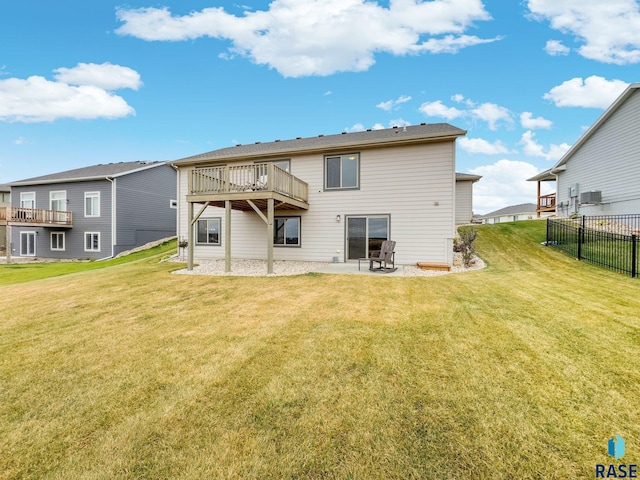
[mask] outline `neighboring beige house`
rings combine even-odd
[[[10,186],[5,184],[0,184],[0,216],[5,212],[5,207],[11,207]],[[4,223],[0,217],[0,257],[6,255],[7,239],[7,227]]]
[[[466,200],[456,201],[455,140],[467,132],[448,124],[440,123],[315,137],[235,146],[197,155],[174,162],[178,170],[178,237],[187,241],[190,268],[194,259],[225,259],[229,271],[232,258],[266,259],[271,272],[273,260],[346,262],[369,256],[386,238],[396,241],[396,263],[413,264],[417,262],[452,263],[452,244],[455,234],[458,205],[465,205],[464,222],[471,218],[471,197],[469,188],[477,177],[461,178]]]
[[[472,197],[473,199],[473,184],[481,179],[481,176],[461,173],[456,173],[456,190],[455,194],[456,198],[455,213],[455,221],[456,225],[460,225],[467,224],[472,222],[473,214]]]
[[[572,214],[593,215],[635,214],[640,213],[640,136],[638,132],[640,125],[640,83],[634,83],[629,86],[556,164],[549,173],[555,176],[557,188],[556,208],[558,215],[567,216]],[[544,181],[546,171],[531,180],[541,176]]]
[[[477,218],[484,224],[493,224],[518,221],[523,220],[529,220],[538,218],[537,209],[537,205],[532,203],[527,203],[505,207]],[[546,213],[542,216],[549,216],[551,213]]]

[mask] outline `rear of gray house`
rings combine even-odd
[[[68,259],[100,259],[112,257],[122,252],[155,240],[175,236],[177,206],[175,169],[165,162],[122,162],[118,163],[96,165],[15,182],[11,184],[11,195],[12,205],[4,211],[4,223],[8,225],[12,256]]]
[[[331,262],[347,262],[367,257],[387,238],[396,241],[396,262],[403,265],[421,262],[452,263],[452,246],[457,224],[471,221],[471,185],[481,177],[455,174],[455,140],[467,132],[443,123],[414,126],[233,146],[173,162],[178,169],[178,236],[187,241],[190,267],[195,259],[227,259],[228,270],[232,258]],[[456,196],[456,179],[460,185],[461,197]]]

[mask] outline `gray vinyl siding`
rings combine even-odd
[[[116,255],[122,252],[149,242],[176,235],[176,215],[177,209],[170,207],[170,200],[177,200],[176,183],[176,173],[173,167],[165,164],[160,166],[129,174],[115,179],[116,189],[116,230],[114,251]]]
[[[456,181],[456,187],[455,198],[456,198],[455,221],[456,225],[466,224],[470,223],[473,215],[472,208],[472,197],[473,181]]]
[[[557,203],[567,204],[570,199],[568,192],[569,186],[578,183],[580,193],[596,190],[602,191],[602,205],[579,205],[578,213],[585,215],[640,213],[640,137],[637,132],[640,121],[640,91],[636,90],[593,134],[573,155],[566,163],[566,170],[557,174]],[[572,203],[568,209],[558,209],[559,214],[566,215],[574,212],[576,206]]]
[[[360,150],[360,184],[358,190],[324,191],[324,154],[310,154],[291,157],[291,173],[309,184],[309,211],[276,211],[276,216],[296,215],[301,217],[301,248],[274,247],[274,258],[278,260],[331,261],[334,256],[345,262],[346,227],[345,218],[351,215],[390,215],[390,238],[396,241],[396,263],[411,264],[419,261],[451,263],[454,231],[455,198],[454,141],[435,143]],[[253,212],[232,211],[231,250],[233,258],[252,258],[265,259],[267,254],[266,224]],[[224,209],[209,206],[201,218],[222,217],[221,246],[195,246],[194,258],[206,259],[224,258]],[[191,169],[182,167],[179,173],[179,237],[187,239],[187,203],[185,197],[188,187],[188,179]],[[350,149],[336,154],[354,152]],[[335,221],[338,214],[341,222]]]
[[[73,212],[73,228],[11,226],[12,254],[16,256],[20,255],[20,232],[27,231],[36,231],[36,256],[44,258],[76,259],[100,259],[111,255],[111,223],[112,219],[111,204],[111,183],[106,180],[12,187],[12,206],[16,207],[20,206],[20,192],[36,192],[36,209],[50,209],[50,191],[66,191],[67,203],[67,210]],[[100,192],[100,217],[85,217],[84,202],[84,192]],[[84,232],[100,232],[100,252],[84,252]],[[50,236],[51,231],[65,232],[65,251],[52,251]]]

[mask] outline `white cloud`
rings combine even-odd
[[[490,129],[493,130],[497,130],[497,124],[502,121],[508,123],[512,122],[511,114],[509,110],[505,108],[492,103],[483,103],[471,111],[473,116],[487,122]]]
[[[22,136],[21,136],[14,140],[14,144],[17,145],[21,145],[26,143],[26,138]]]
[[[569,48],[562,44],[562,42],[555,40],[548,40],[545,46],[546,53],[552,56],[560,56],[558,55],[567,56],[570,52],[570,48]]]
[[[102,69],[103,77],[97,79],[84,75],[93,68],[84,69],[80,64],[79,69],[58,69],[57,81],[52,81],[40,76],[32,76],[26,79],[10,78],[0,81],[0,121],[30,123],[52,121],[62,118],[87,119],[105,118],[112,119],[135,114],[135,110],[121,97],[94,83],[110,84],[110,89],[127,87],[132,88],[131,76],[127,81],[121,78],[118,82],[113,77],[111,82],[107,82],[108,72],[123,72],[116,69],[106,68]],[[71,79],[76,77],[73,85],[60,79]],[[82,77],[83,84],[78,83]]]
[[[524,112],[520,115],[520,119],[522,127],[529,130],[542,128],[543,129],[549,129],[553,126],[553,122],[542,117],[533,118],[533,114],[530,112]]]
[[[551,28],[576,38],[582,45],[578,49],[579,54],[589,59],[607,63],[611,63],[623,65],[640,62],[640,10],[637,0],[610,0],[606,1],[598,0],[528,0],[528,6],[533,16],[539,20],[549,20]]]
[[[509,149],[499,140],[492,143],[480,138],[473,138],[463,137],[458,140],[458,146],[465,151],[472,154],[482,154],[493,155],[510,153]]]
[[[425,3],[412,0],[397,0],[390,2],[388,8],[370,0],[272,0],[267,11],[246,11],[240,16],[229,14],[222,8],[208,8],[182,16],[173,14],[166,8],[118,9],[115,15],[122,24],[116,31],[119,35],[128,35],[149,41],[178,41],[207,37],[231,41],[230,53],[247,57],[257,64],[270,66],[286,77],[297,77],[309,75],[328,75],[342,71],[365,71],[374,64],[376,52],[397,55],[429,53],[457,53],[460,49],[475,45],[499,40],[499,38],[485,39],[463,34],[477,22],[491,19],[481,0],[433,0]]]
[[[412,124],[404,119],[398,118],[400,119],[394,119],[389,122],[387,127],[380,123],[375,123],[369,130],[379,130],[387,128],[398,127],[410,126]],[[360,132],[368,129],[361,123],[357,123],[350,127],[345,128],[345,131],[350,133],[355,132]]]
[[[419,108],[420,112],[427,116],[431,116],[442,117],[448,120],[452,120],[466,115],[467,113],[454,107],[448,107],[444,105],[441,101],[436,101],[434,102],[426,102],[422,104]]]
[[[392,108],[394,103],[393,100],[388,100],[390,101],[382,102],[376,105],[376,107],[386,111],[390,111]]]
[[[528,156],[545,158],[546,160],[555,161],[559,160],[569,149],[570,145],[563,143],[559,145],[553,144],[550,145],[548,150],[545,152],[544,147],[535,141],[535,133],[528,131],[523,134],[519,143],[523,146],[523,152]]]
[[[461,110],[454,107],[448,107],[440,101],[430,102],[425,102],[419,107],[419,111],[428,116],[442,117],[448,120],[451,120],[462,117],[468,117],[478,119],[487,122],[488,126],[491,130],[497,130],[499,122],[503,122],[511,124],[513,122],[511,112],[504,107],[491,103],[484,103],[477,106],[470,100],[466,100],[460,95],[454,95],[453,99],[459,103],[464,101],[465,105],[471,109],[467,110]]]
[[[328,91],[324,93],[324,96],[328,96],[332,95],[333,92],[332,91]]]
[[[347,127],[346,126],[345,131],[350,133],[355,132],[359,132],[364,131],[366,130],[365,126],[361,123],[356,123],[351,127]]]
[[[525,162],[503,159],[493,164],[478,167],[470,170],[469,173],[483,176],[481,180],[474,185],[473,205],[474,212],[485,214],[507,206],[525,203],[535,203],[537,196],[537,183],[526,180],[539,173],[537,168],[533,165]],[[545,189],[551,188],[543,185]]]
[[[403,127],[412,125],[412,123],[401,118],[397,118],[399,119],[393,119],[389,122],[389,126],[392,127]]]
[[[627,87],[628,83],[618,80],[613,80],[609,81],[602,77],[596,76],[591,76],[584,80],[581,78],[574,78],[564,82],[560,85],[553,88],[542,97],[545,99],[554,102],[557,107],[565,107],[608,108],[613,102]]]
[[[413,98],[410,96],[401,95],[397,100],[391,100],[377,104],[376,107],[384,110],[389,111],[394,108],[398,108],[402,104],[409,102]]]
[[[71,85],[89,85],[99,87],[105,90],[110,91],[126,88],[138,90],[142,84],[139,73],[130,68],[112,64],[107,62],[102,64],[93,64],[79,63],[75,68],[56,68],[54,77],[57,82],[64,83]]]

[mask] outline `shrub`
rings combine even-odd
[[[458,231],[458,237],[454,243],[454,251],[462,253],[462,259],[465,267],[469,267],[475,255],[475,249],[473,243],[477,236],[477,231],[472,227],[461,227]]]

